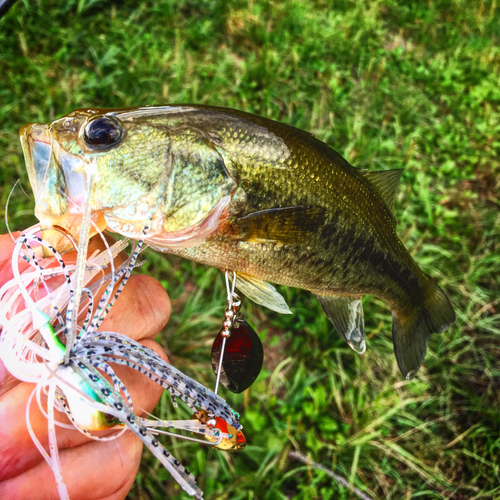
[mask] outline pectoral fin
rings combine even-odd
[[[294,206],[292,207],[275,208],[255,212],[238,219],[236,222],[241,231],[241,240],[253,243],[261,243],[272,242],[286,244],[291,244],[302,242],[313,234],[319,231],[324,224],[326,212],[322,208],[307,206]]]
[[[247,275],[238,273],[235,287],[250,299],[256,303],[267,307],[272,310],[282,314],[292,314],[283,296],[270,284]],[[232,282],[232,273],[229,273],[229,276]]]
[[[362,305],[360,298],[352,297],[328,296],[314,295],[319,301],[325,313],[333,324],[341,336],[345,339],[352,349],[361,354],[365,352],[366,348],[364,330],[364,317]]]

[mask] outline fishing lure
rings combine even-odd
[[[222,398],[162,360],[154,351],[119,333],[97,330],[126,284],[143,246],[143,240],[137,243],[126,261],[116,268],[113,261],[128,243],[124,239],[111,246],[103,239],[107,250],[85,258],[88,241],[79,244],[76,262],[68,265],[56,250],[39,236],[40,226],[34,226],[20,235],[15,244],[12,259],[13,278],[0,288],[0,357],[9,371],[20,380],[37,384],[28,399],[26,418],[28,430],[35,444],[53,471],[60,497],[69,499],[59,460],[55,427],[75,428],[92,439],[101,440],[114,439],[128,430],[134,433],[152,452],[187,493],[197,498],[202,498],[202,491],[197,487],[195,477],[184,468],[157,439],[157,434],[165,434],[218,447],[242,438],[239,416]],[[192,420],[157,420],[141,418],[134,413],[131,396],[112,368],[112,364],[125,365],[147,375],[155,382],[170,392],[175,407],[176,400],[182,400],[199,418]],[[30,407],[35,397],[48,422],[49,448],[47,452],[34,433],[30,421]],[[203,440],[166,431],[162,428],[182,430],[201,435]],[[72,424],[63,423],[56,418],[54,410],[65,413]],[[111,436],[97,436],[93,432],[106,429],[116,430]],[[20,272],[19,263],[21,258],[30,263],[27,270]],[[95,295],[104,284],[106,289],[96,305]],[[47,393],[47,410],[41,403],[42,391]],[[53,257],[39,257],[37,249],[43,249]],[[81,326],[75,320],[82,313],[86,314]],[[91,281],[103,274],[95,283]],[[110,377],[111,383],[102,373]]]

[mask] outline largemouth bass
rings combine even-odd
[[[290,312],[284,300],[267,281],[312,291],[340,335],[359,353],[365,352],[364,320],[361,299],[364,294],[373,294],[389,303],[393,316],[393,342],[398,365],[406,378],[414,375],[424,359],[430,334],[444,331],[456,318],[448,298],[430,276],[422,272],[397,236],[393,205],[402,170],[366,171],[353,167],[339,154],[307,132],[241,111],[205,106],[180,105],[126,109],[80,109],[47,125],[34,124],[25,126],[20,133],[30,179],[36,197],[36,215],[46,227],[56,224],[75,231],[83,208],[88,207],[97,226],[134,238],[144,238],[151,247],[209,265],[238,272],[237,287],[253,300],[280,312]]]

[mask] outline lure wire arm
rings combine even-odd
[[[202,444],[207,445],[214,447],[218,445],[222,442],[224,436],[221,434],[217,437],[217,441],[211,442],[213,441],[208,441],[179,434],[163,430],[157,429],[149,429],[150,432],[154,434],[161,434],[188,441]]]
[[[241,304],[241,301],[239,297],[235,292],[235,287],[237,275],[235,271],[233,271],[233,275],[232,284],[229,283],[229,270],[225,269],[225,279],[227,295],[228,308],[225,312],[225,319],[223,323],[223,329],[221,330],[222,342],[220,356],[217,371],[214,393],[217,395],[219,386],[227,339],[229,338],[236,322],[238,318],[238,310]]]

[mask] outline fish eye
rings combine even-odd
[[[94,149],[105,150],[117,144],[123,138],[123,128],[120,122],[113,117],[107,116],[101,116],[91,120],[86,126],[84,132],[83,137],[86,144]]]

